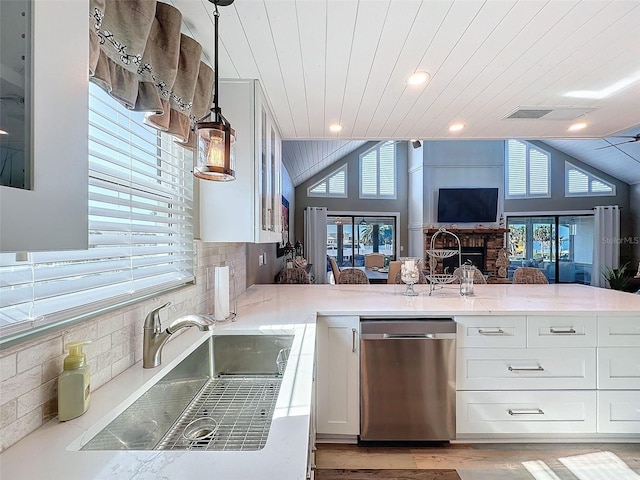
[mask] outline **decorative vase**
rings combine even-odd
[[[416,296],[419,294],[414,290],[413,285],[419,281],[419,269],[420,259],[410,257],[406,257],[401,259],[401,278],[403,282],[408,286],[403,294],[403,295],[408,296]]]

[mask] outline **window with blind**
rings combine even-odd
[[[347,166],[346,164],[336,170],[335,170],[311,186],[307,190],[307,196],[312,197],[326,197],[347,198]]]
[[[550,197],[550,154],[526,142],[511,139],[506,142],[505,163],[506,198],[523,198]]]
[[[396,166],[395,141],[386,141],[360,155],[360,198],[385,199],[396,199]]]
[[[565,162],[565,196],[615,196],[616,192],[614,185],[598,177],[583,170],[568,162]]]
[[[143,124],[144,114],[127,110],[112,99],[97,86],[90,84],[89,117],[89,249],[80,251],[38,252],[0,255],[0,332],[3,336],[47,326],[55,322],[78,318],[192,281],[194,277],[192,214],[192,153],[176,145],[171,137]],[[60,189],[65,187],[61,176]]]

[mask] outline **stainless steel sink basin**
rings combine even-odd
[[[294,335],[216,335],[209,338],[136,400],[80,449],[83,450],[164,450],[168,449],[211,450],[257,450],[264,447],[269,431],[286,359],[293,342]]]

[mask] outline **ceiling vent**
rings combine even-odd
[[[573,120],[595,110],[595,108],[591,108],[558,106],[559,107],[519,107],[514,111],[502,118],[505,119],[533,119],[556,120]]]
[[[524,109],[518,109],[506,117],[506,119],[539,119],[553,111],[552,109],[528,109],[522,108]]]

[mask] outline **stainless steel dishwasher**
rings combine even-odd
[[[360,407],[361,441],[443,441],[455,438],[455,393],[456,324],[451,318],[427,318],[423,319],[361,319],[361,341],[360,364],[361,386]]]

